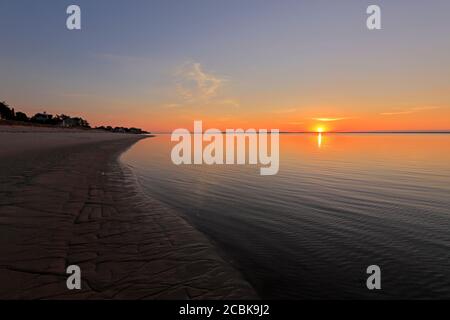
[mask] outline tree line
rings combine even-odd
[[[37,113],[29,118],[24,112],[16,112],[14,108],[10,107],[5,101],[0,102],[0,119],[16,122],[25,123],[53,126],[72,128],[81,128],[90,129],[91,127],[88,121],[80,117],[72,117],[64,114],[56,115],[54,116],[45,112],[41,113]],[[150,133],[139,128],[114,127],[108,126],[101,126],[95,128],[95,129],[113,132],[124,133],[145,134]]]

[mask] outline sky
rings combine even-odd
[[[170,132],[178,127],[192,129],[194,120],[202,120],[205,128],[234,128],[279,129],[283,131],[313,131],[320,127],[327,131],[417,130],[450,130],[450,1],[382,0],[303,1],[299,0],[163,0],[159,1],[139,0],[126,1],[112,0],[0,0],[0,99],[29,115],[44,111],[54,114],[68,114],[85,118],[93,125],[134,126],[155,132]],[[81,7],[82,30],[70,31],[66,28],[66,9],[72,3]],[[382,30],[368,30],[366,26],[366,9],[371,3],[381,6]]]

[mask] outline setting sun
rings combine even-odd
[[[321,133],[325,131],[323,127],[318,127],[316,131],[318,132],[316,133]]]

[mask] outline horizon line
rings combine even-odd
[[[279,134],[319,134],[317,133],[326,134],[450,134],[450,130],[402,130],[398,131],[392,130],[376,130],[372,131],[326,131],[322,132],[312,131],[280,131]],[[172,134],[172,132],[164,131],[149,131],[153,134]],[[190,134],[204,134],[206,131],[200,132],[195,132],[189,131]],[[225,134],[226,131],[221,130],[217,133]],[[267,132],[269,134],[271,133],[268,129]],[[256,132],[257,134],[260,132]]]

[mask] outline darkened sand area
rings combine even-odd
[[[144,136],[58,129],[0,126],[0,299],[243,299],[256,297],[254,290],[216,251],[208,239],[190,225],[174,211],[156,200],[147,197],[141,192],[131,171],[117,160],[119,155]],[[69,291],[66,286],[66,269],[68,265],[80,265],[82,278],[82,289]]]

